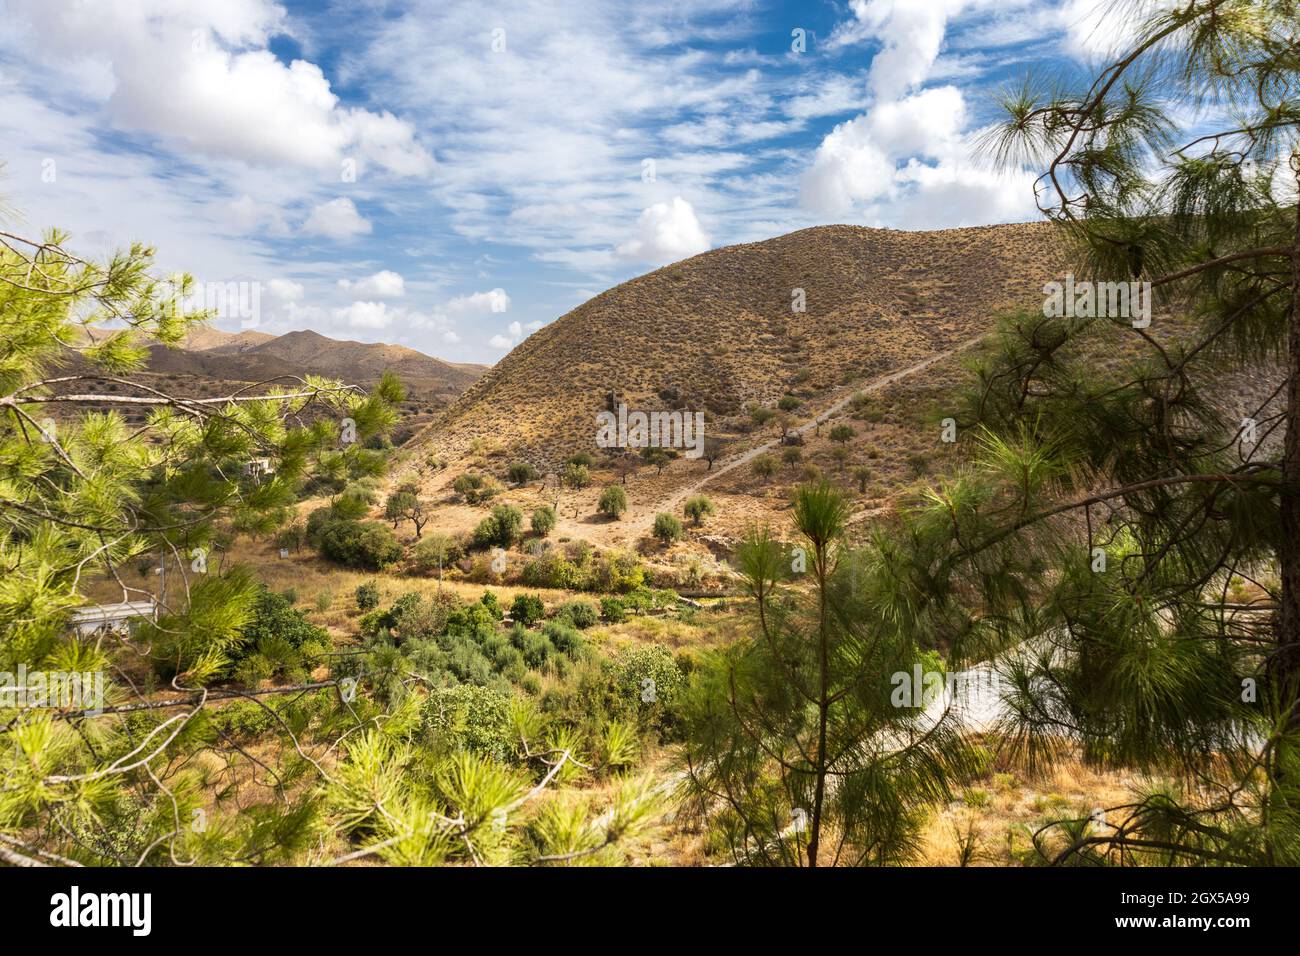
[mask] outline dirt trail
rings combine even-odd
[[[661,512],[677,512],[687,498],[700,493],[706,484],[723,475],[751,462],[760,455],[781,446],[781,437],[777,436],[713,467],[693,482],[677,490],[670,496],[653,505],[631,509],[632,513],[618,524],[619,533],[634,538],[650,533],[655,515]],[[918,372],[971,346],[983,339],[983,335],[935,354],[916,364],[887,374],[864,385],[854,384],[842,386],[843,395],[814,417],[791,429],[792,434],[804,434],[839,414],[858,393],[873,393]]]

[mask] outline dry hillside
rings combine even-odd
[[[192,330],[182,348],[173,349],[158,345],[150,347],[149,372],[161,375],[194,378],[218,382],[260,382],[286,376],[318,375],[354,384],[372,384],[387,370],[396,373],[416,399],[444,402],[463,391],[486,370],[482,365],[449,363],[403,346],[332,339],[309,330],[294,331],[278,336],[252,329],[233,334],[209,326]],[[74,370],[80,366],[74,356],[67,365]]]
[[[458,459],[476,444],[550,468],[578,450],[594,450],[595,416],[613,398],[644,410],[678,407],[706,412],[706,433],[722,436],[739,431],[748,403],[771,404],[788,391],[813,392],[908,365],[988,330],[999,309],[1040,301],[1043,282],[1065,269],[1049,226],[1043,222],[917,233],[836,225],[812,228],[769,240],[714,250],[613,287],[532,335],[475,383],[419,440],[446,461]],[[792,310],[795,289],[805,290],[806,312]]]

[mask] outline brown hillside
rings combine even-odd
[[[597,416],[612,395],[640,410],[682,407],[706,412],[706,433],[725,435],[739,431],[747,404],[773,404],[785,391],[816,391],[911,364],[989,330],[999,309],[1039,303],[1043,283],[1066,268],[1049,224],[1034,223],[914,233],[846,226],[819,227],[760,242],[716,249],[614,287],[532,335],[483,376],[438,419],[421,441],[445,459],[459,458],[476,444],[551,467],[578,450],[593,450]],[[806,313],[794,314],[791,303],[794,288],[806,291]]]
[[[272,334],[255,330],[247,330],[236,333],[228,332],[209,326],[203,326],[192,330],[187,334],[184,344],[185,349],[192,351],[208,351],[224,353],[238,353],[254,348],[275,338]]]
[[[325,376],[362,381],[375,381],[386,371],[391,371],[416,390],[463,391],[485,371],[484,366],[449,363],[403,346],[330,339],[310,330],[300,330],[275,337],[241,353],[244,358],[253,356],[278,360]]]
[[[388,369],[399,376],[413,396],[444,402],[463,391],[486,370],[482,365],[449,363],[409,348],[394,345],[335,340],[306,329],[277,336],[254,330],[233,333],[206,326],[190,331],[182,348],[172,349],[159,345],[151,346],[148,370],[153,373],[228,382],[261,382],[287,376],[319,375],[352,384],[372,384]],[[66,367],[75,371],[83,369],[78,359],[70,353]]]

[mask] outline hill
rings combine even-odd
[[[450,363],[403,346],[332,339],[310,330],[295,331],[277,336],[253,329],[234,333],[207,326],[191,331],[182,348],[173,349],[158,345],[150,347],[149,372],[162,375],[192,377],[219,382],[260,382],[281,377],[313,374],[338,379],[350,384],[369,384],[377,381],[386,369],[397,373],[414,397],[444,402],[465,389],[486,370],[480,365]],[[67,365],[74,369],[79,366],[74,356]]]
[[[475,383],[417,440],[448,461],[485,446],[551,468],[577,450],[594,450],[597,413],[620,401],[644,411],[683,408],[704,412],[707,433],[724,436],[744,430],[747,405],[771,405],[788,392],[810,394],[913,364],[989,330],[999,310],[1040,304],[1044,282],[1065,270],[1063,254],[1048,223],[1032,223],[921,232],[842,226],[815,227],[768,240],[713,250],[629,281],[600,294],[529,337]],[[805,311],[795,311],[797,292],[802,289]]]

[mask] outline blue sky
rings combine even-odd
[[[75,247],[96,253],[138,238],[156,246],[162,269],[188,271],[203,283],[260,283],[259,327],[272,333],[308,327],[334,337],[399,342],[451,360],[493,362],[532,331],[619,281],[710,248],[766,238],[813,225],[840,222],[913,230],[1035,218],[1029,170],[989,168],[971,147],[979,129],[994,119],[996,89],[1028,68],[1079,68],[1104,54],[1116,31],[1099,24],[1093,0],[862,0],[803,3],[579,0],[511,3],[222,0],[0,0],[0,195],[23,216],[12,228],[34,233],[54,224],[73,232]],[[237,330],[240,320],[229,315],[216,324]]]

